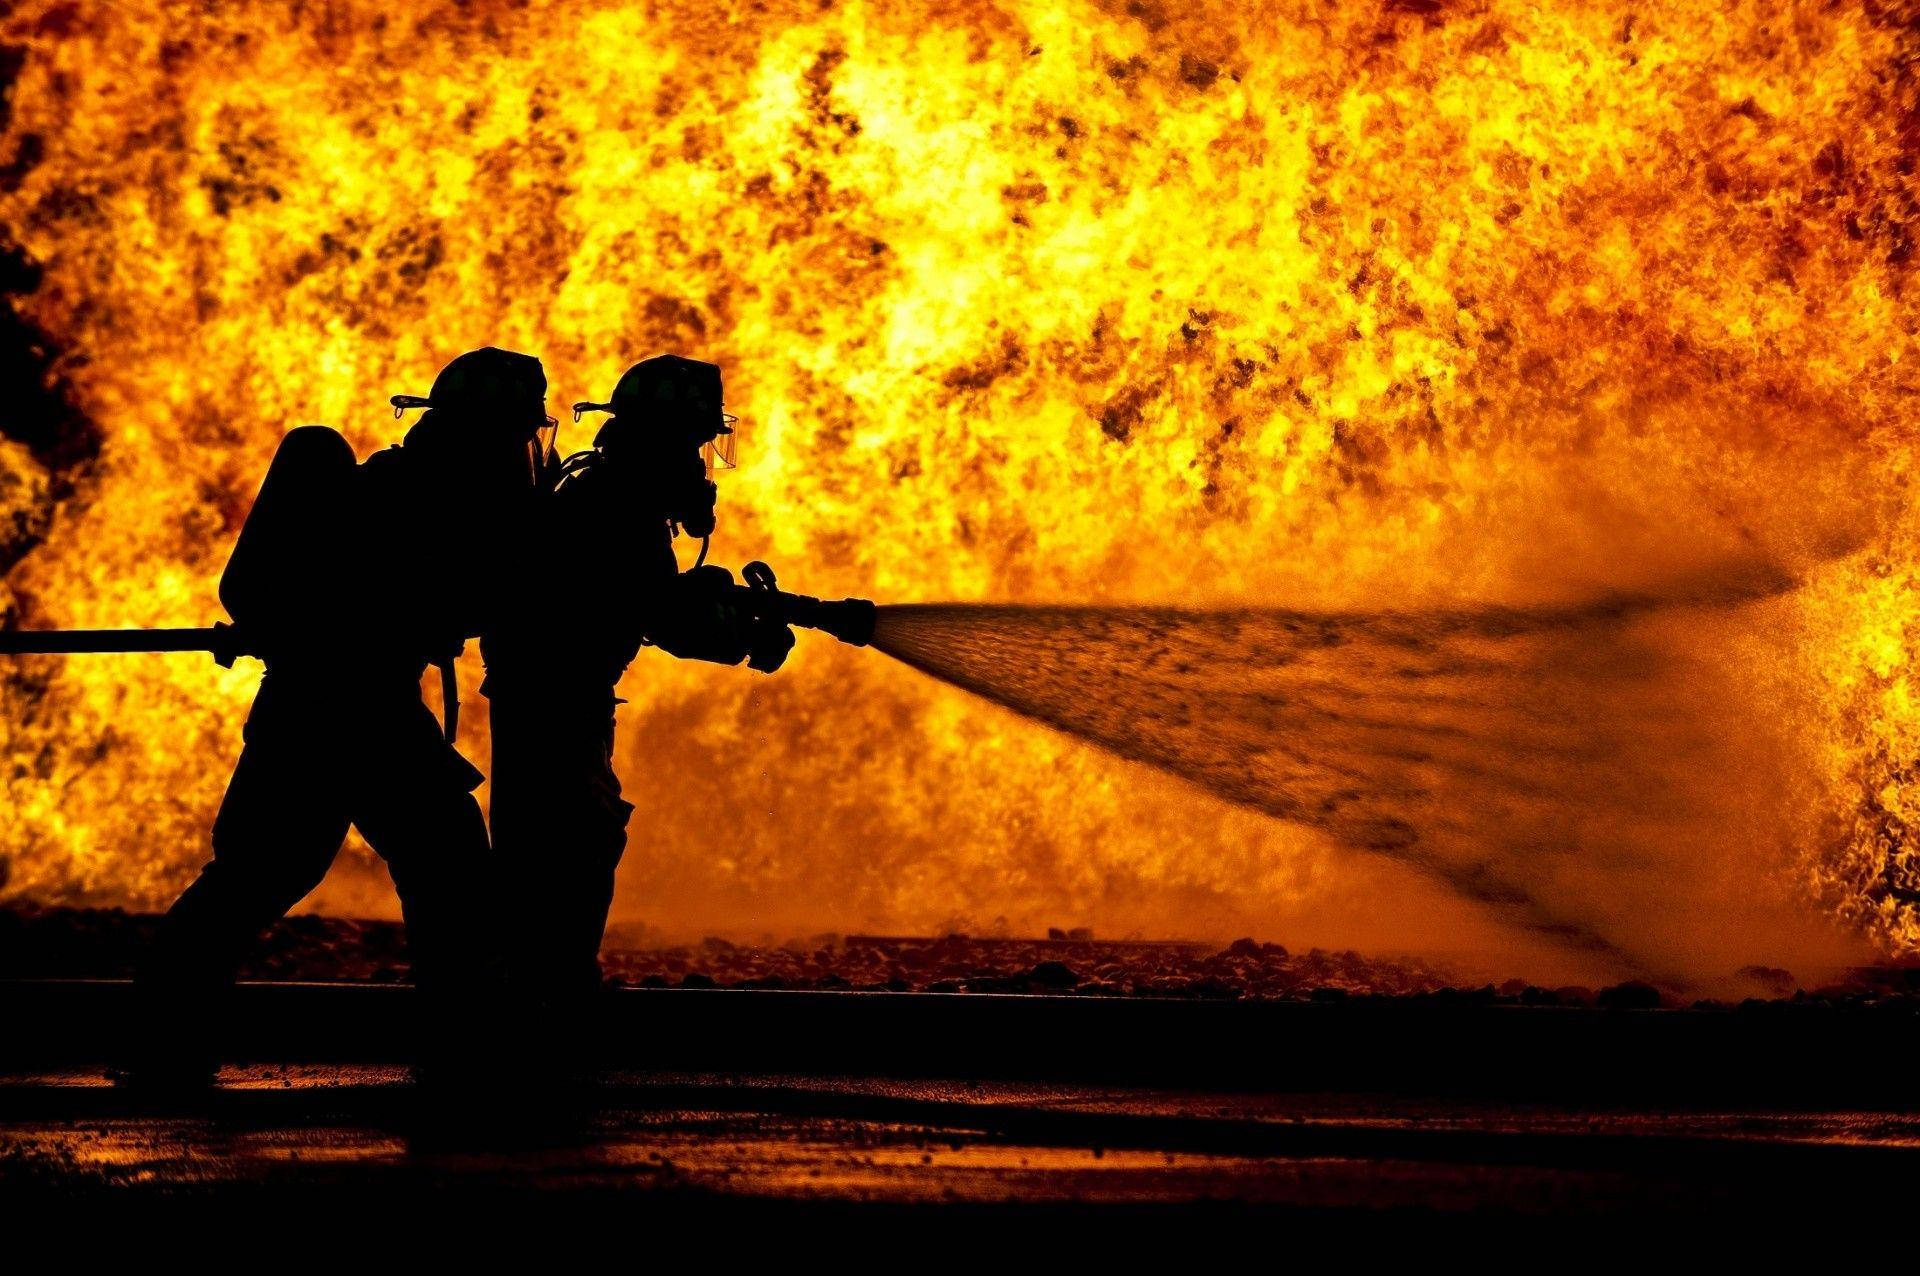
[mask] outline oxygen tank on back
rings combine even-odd
[[[350,620],[345,593],[352,557],[346,538],[352,512],[356,456],[344,437],[330,427],[311,425],[294,428],[284,437],[274,455],[221,578],[217,595],[251,650],[267,659],[325,650],[333,633]]]

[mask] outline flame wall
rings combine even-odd
[[[1920,608],[1910,457],[1916,390],[1916,7],[1897,3],[943,3],[220,5],[195,10],[23,3],[0,23],[15,75],[0,155],[0,226],[34,271],[12,304],[40,335],[71,420],[50,428],[51,399],[5,421],[0,487],[12,565],[0,601],[20,624],[204,624],[223,558],[279,433],[305,420],[340,424],[364,452],[396,436],[384,396],[423,389],[445,358],[486,342],[540,353],[560,403],[602,394],[630,360],[670,348],[725,364],[744,465],[724,482],[719,560],[765,556],[807,592],[883,598],[1369,606],[1461,598],[1530,603],[1625,587],[1738,552],[1784,562],[1808,583],[1725,656],[1750,677],[1752,721],[1795,744],[1794,888],[1896,952],[1920,944],[1908,781],[1920,751],[1909,654]],[[1448,946],[1518,942],[1432,885],[1101,755],[874,658],[809,639],[777,680],[643,659],[629,678],[621,745],[640,805],[620,910],[671,929],[1034,924]],[[25,664],[4,690],[7,894],[162,902],[198,864],[251,681],[181,657]],[[359,908],[383,899],[357,851],[322,902]]]

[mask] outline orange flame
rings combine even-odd
[[[403,15],[376,3],[147,8],[35,2],[0,22],[18,64],[0,156],[0,228],[42,272],[14,308],[48,337],[73,404],[99,434],[98,458],[76,461],[9,424],[0,443],[0,527],[18,529],[0,606],[32,625],[197,624],[214,616],[213,582],[276,439],[298,422],[338,423],[364,453],[394,436],[384,396],[421,387],[451,354],[489,342],[542,354],[559,401],[602,395],[627,362],[667,348],[723,363],[745,430],[741,470],[723,479],[720,561],[765,556],[808,593],[882,598],[1373,606],[1442,600],[1549,601],[1626,587],[1737,554],[1784,562],[1808,583],[1716,656],[1746,674],[1752,726],[1790,743],[1791,773],[1725,777],[1796,795],[1791,886],[1895,953],[1920,949],[1920,884],[1909,783],[1920,752],[1911,652],[1920,615],[1910,421],[1920,392],[1913,276],[1920,29],[1913,6],[1399,0],[1343,7],[1012,0],[634,6],[603,0],[446,5]],[[1496,923],[1393,865],[1354,860],[1304,831],[1231,808],[861,654],[809,640],[778,680],[644,659],[629,676],[621,745],[631,776],[649,764],[620,909],[674,927],[1046,925],[1391,944],[1518,943]],[[10,672],[0,704],[9,895],[157,903],[193,871],[233,753],[252,678],[175,657],[97,658]],[[366,906],[369,861],[358,851],[322,902]]]

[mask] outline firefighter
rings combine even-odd
[[[544,414],[545,375],[538,359],[488,347],[458,356],[440,373],[427,397],[395,395],[394,409],[426,408],[402,442],[357,464],[346,440],[325,427],[301,427],[283,441],[221,581],[221,597],[241,634],[267,667],[244,729],[244,745],[212,831],[212,859],[168,912],[139,977],[146,1013],[127,1079],[190,1083],[211,1073],[210,1012],[262,931],[321,883],[351,825],[386,862],[401,899],[412,972],[432,1017],[449,1015],[484,969],[489,837],[473,790],[483,777],[451,743],[457,693],[446,696],[444,728],[421,697],[425,666],[438,663],[449,691],[453,657],[486,626],[501,571],[531,511],[555,423]]]
[[[492,737],[491,825],[503,880],[512,883],[515,948],[508,965],[535,997],[564,1004],[599,988],[598,956],[631,812],[612,762],[617,683],[644,644],[679,657],[776,670],[794,643],[789,627],[730,606],[716,591],[699,587],[731,574],[709,565],[681,574],[673,543],[679,534],[707,539],[715,527],[713,464],[730,450],[731,420],[723,411],[718,366],[665,354],[634,365],[620,378],[608,402],[576,404],[574,412],[610,412],[589,450],[566,459],[538,519],[539,558],[521,575],[521,599],[482,640]]]

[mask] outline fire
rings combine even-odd
[[[745,442],[723,490],[719,561],[765,557],[807,593],[882,599],[1356,606],[1573,600],[1744,555],[1783,564],[1805,584],[1710,652],[1745,688],[1738,729],[1764,734],[1779,771],[1724,778],[1795,802],[1755,865],[1894,954],[1920,949],[1920,863],[1909,779],[1920,759],[1912,652],[1920,610],[1911,420],[1920,389],[1914,274],[1920,13],[1910,5],[1390,3],[1341,6],[1052,2],[446,5],[403,16],[378,3],[147,8],[37,2],[0,21],[14,77],[0,149],[0,231],[40,276],[12,306],[45,339],[60,394],[0,438],[0,607],[27,625],[205,624],[220,566],[278,436],[308,420],[341,425],[363,454],[397,436],[384,396],[421,389],[448,356],[487,343],[540,353],[559,403],[603,394],[627,362],[668,348],[723,363]],[[642,659],[624,688],[623,763],[640,805],[621,911],[672,928],[1092,926],[1105,930],[1452,946],[1522,942],[1418,875],[1196,793],[865,655],[808,640],[778,680]],[[155,904],[180,886],[201,858],[253,679],[182,657],[28,663],[0,691],[8,895]],[[361,851],[321,902],[356,909],[379,897]],[[484,757],[484,714],[468,713],[469,752]]]

